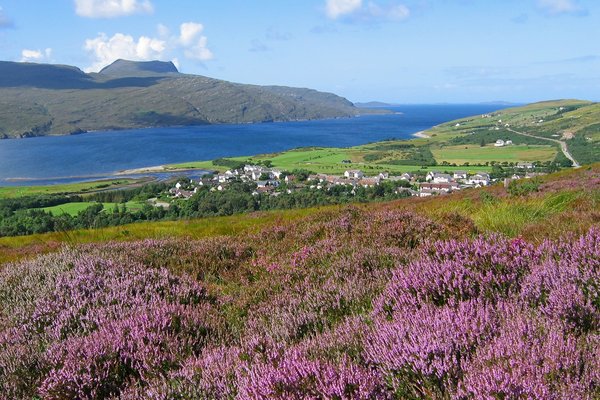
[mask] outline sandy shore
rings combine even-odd
[[[146,167],[134,169],[125,170],[117,172],[115,175],[130,175],[148,173],[158,173],[167,171],[167,170],[164,165],[159,165],[161,166]]]
[[[425,131],[420,131],[418,132],[413,134],[412,136],[419,138],[429,138],[431,137],[423,132]]]
[[[145,167],[135,169],[123,170],[118,172],[113,175],[117,176],[130,175],[135,175],[151,173],[171,173],[191,171],[206,171],[206,170],[194,168],[177,168],[171,167],[164,165],[157,166]]]

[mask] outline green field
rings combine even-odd
[[[453,146],[445,146],[431,150],[438,162],[444,162],[462,164],[466,162],[478,164],[494,161],[501,162],[540,161],[551,161],[556,157],[557,151],[556,147],[552,146],[534,145],[516,145],[501,147],[496,147],[489,145],[482,147],[478,145],[457,145]]]
[[[407,162],[407,157],[411,156],[410,151],[400,150],[394,150],[395,146],[405,146],[408,141],[388,141],[347,148],[300,148],[280,153],[243,157],[227,158],[242,163],[254,164],[266,161],[270,161],[275,168],[291,171],[295,169],[304,169],[319,173],[340,175],[349,169],[361,169],[368,175],[375,175],[381,172],[400,173],[420,170],[424,171],[433,170],[438,170],[440,166],[424,166],[412,164],[403,165]],[[166,169],[202,169],[223,171],[228,168],[213,164],[211,160],[168,165]],[[468,167],[469,172],[488,171],[489,167]],[[466,167],[448,167],[444,166],[444,170],[463,169]],[[376,161],[367,161],[370,155]],[[352,163],[343,163],[342,160],[350,160]]]
[[[83,194],[101,190],[122,188],[127,186],[145,183],[149,179],[113,179],[111,180],[106,180],[90,182],[74,183],[53,185],[35,186],[16,186],[0,187],[0,199],[5,198],[14,198],[33,195],[48,194]]]
[[[42,208],[42,210],[52,213],[54,215],[68,214],[74,216],[80,212],[97,203],[95,202],[74,202],[55,206]],[[128,210],[133,211],[141,209],[144,203],[136,202],[126,202],[125,205]],[[111,213],[115,206],[122,207],[124,204],[114,203],[102,203],[105,211]]]

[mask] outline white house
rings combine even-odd
[[[251,172],[251,176],[252,180],[256,181],[260,179],[260,177],[264,174],[268,176],[268,179],[274,179],[275,176],[274,175],[272,171],[267,169],[263,169],[259,170],[256,170]]]
[[[431,181],[434,177],[437,173],[438,174],[440,173],[437,171],[429,171],[426,176],[426,181]]]
[[[500,139],[499,139],[495,142],[494,146],[497,147],[501,147],[505,146],[505,144],[504,140]]]
[[[369,178],[362,178],[358,183],[360,186],[365,187],[373,187],[379,185],[380,181],[380,178],[378,177],[373,177]]]
[[[467,179],[468,177],[468,175],[466,171],[454,171],[453,176],[454,179],[456,180],[463,179]]]
[[[469,178],[467,181],[468,184],[476,185],[485,186],[489,185],[491,181],[489,174],[485,173],[477,173]]]
[[[361,179],[364,177],[364,173],[362,171],[358,170],[348,170],[344,172],[344,176],[349,179]]]
[[[435,174],[434,174],[431,180],[434,183],[448,183],[453,181],[453,178],[449,174],[437,173]]]
[[[249,174],[254,171],[262,171],[263,167],[256,165],[245,165],[244,168],[244,172],[248,174]]]
[[[517,163],[516,167],[520,169],[532,169],[535,167],[533,163],[525,162],[521,162]]]
[[[409,173],[404,173],[400,176],[400,180],[411,181],[412,181],[413,177],[413,175]]]
[[[455,182],[449,183],[419,183],[419,191],[429,191],[437,193],[447,193],[460,190],[460,186]]]

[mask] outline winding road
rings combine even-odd
[[[562,151],[566,158],[568,158],[572,163],[573,168],[578,168],[581,166],[575,159],[569,151],[566,142],[560,140],[542,137],[522,132],[520,132],[510,128],[507,128],[508,131],[521,135],[530,137],[543,140],[554,142],[559,144]]]

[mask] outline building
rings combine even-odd
[[[373,187],[379,185],[380,182],[380,178],[376,177],[365,177],[360,180],[359,180],[358,184],[363,187]]]
[[[489,185],[491,181],[489,174],[485,173],[477,173],[467,179],[467,183],[472,185],[485,186]]]
[[[531,169],[535,168],[535,165],[533,163],[525,162],[519,162],[518,164],[517,162],[516,168],[523,169]]]
[[[364,173],[362,171],[358,170],[348,170],[344,172],[344,176],[349,179],[361,179],[364,177]]]
[[[468,173],[465,171],[454,171],[453,175],[453,179],[455,180],[459,180],[467,179],[468,177]]]
[[[499,139],[495,142],[494,146],[497,147],[504,147],[505,145],[505,144],[504,140],[500,139]]]
[[[460,186],[456,182],[446,183],[434,183],[428,182],[430,183],[419,183],[419,192],[425,191],[428,192],[430,191],[434,193],[443,193],[441,192],[448,193],[454,191],[460,190]]]
[[[413,174],[409,173],[404,173],[400,176],[400,180],[411,181],[412,181],[414,177]]]
[[[451,175],[447,174],[439,173],[435,173],[430,180],[431,182],[436,183],[448,183],[453,181],[453,177]]]
[[[284,179],[286,183],[290,183],[295,182],[297,178],[296,177],[295,175],[287,175]]]

